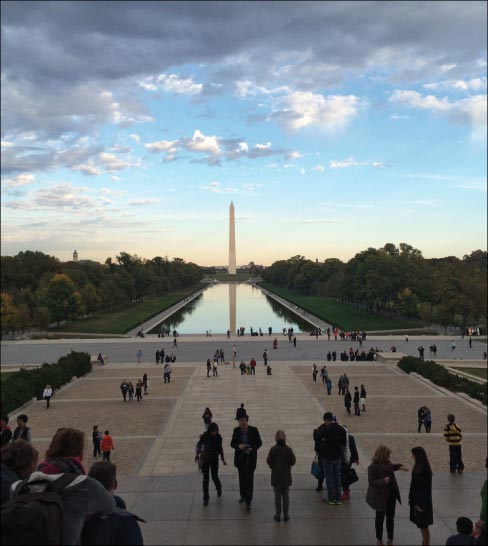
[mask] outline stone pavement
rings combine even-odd
[[[417,444],[426,447],[434,472],[434,524],[432,528],[432,544],[445,544],[446,538],[455,531],[455,520],[462,515],[475,519],[479,515],[481,486],[486,474],[483,467],[487,450],[486,409],[398,370],[394,365],[378,363],[331,363],[327,366],[334,385],[333,394],[329,397],[321,384],[312,384],[310,359],[280,360],[272,354],[273,376],[267,376],[261,361],[254,376],[241,376],[238,367],[219,365],[219,376],[207,378],[205,362],[177,361],[170,385],[162,384],[162,367],[152,364],[110,363],[71,383],[54,396],[49,411],[41,400],[25,408],[33,433],[35,446],[43,452],[56,429],[61,426],[75,426],[85,431],[89,440],[93,423],[110,430],[116,446],[112,459],[118,465],[120,494],[125,498],[130,509],[148,521],[142,527],[146,544],[374,544],[374,512],[364,503],[367,484],[366,469],[377,446],[383,443],[392,448],[394,462],[411,463],[410,448]],[[351,500],[340,506],[326,506],[315,489],[316,481],[309,473],[313,454],[312,430],[319,425],[325,410],[332,410],[355,436],[360,453],[359,482],[353,485]],[[263,442],[258,458],[253,505],[249,514],[238,502],[238,480],[230,444],[236,407],[244,401],[252,424],[259,428]],[[211,483],[209,507],[202,505],[201,477],[194,462],[195,444],[203,428],[201,416],[206,405],[210,407],[223,435],[227,466],[219,465],[224,494],[219,500]],[[265,460],[278,428],[284,429],[297,457],[290,497],[290,522],[277,523],[273,520],[274,506],[270,475]],[[448,471],[448,448],[441,434],[448,411],[454,412],[463,431],[463,455],[467,471],[462,475],[451,475]],[[338,374],[344,371],[349,375],[352,385],[364,383],[367,390],[367,411],[359,417],[348,417],[336,387]],[[397,506],[395,544],[421,544],[420,533],[409,520],[408,503],[409,473],[397,473],[404,504]],[[135,380],[148,372],[151,393],[141,402],[122,402],[119,386],[122,379]],[[431,434],[417,434],[416,410],[423,403],[432,408],[434,421]],[[214,339],[199,344],[201,352],[214,350]],[[87,467],[93,461],[88,443],[85,460]]]

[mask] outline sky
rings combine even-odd
[[[235,204],[237,264],[268,264],[297,255],[322,260],[334,257],[346,261],[365,248],[405,242],[421,250],[425,257],[462,256],[487,245],[487,2],[320,2],[156,2],[27,2],[5,1],[1,5],[1,254],[10,256],[26,250],[39,250],[67,262],[76,248],[80,259],[103,261],[124,251],[149,259],[158,256],[176,257],[202,265],[227,265],[229,202]]]

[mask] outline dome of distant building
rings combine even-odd
[[[74,250],[73,255],[73,261],[76,262],[78,261],[78,255],[77,250]]]

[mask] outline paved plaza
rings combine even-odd
[[[432,530],[432,544],[443,544],[455,530],[455,520],[462,515],[477,519],[480,507],[479,491],[485,478],[484,463],[487,451],[486,408],[401,371],[394,364],[377,362],[338,362],[326,364],[335,387],[330,397],[321,383],[313,384],[311,370],[313,361],[320,367],[330,346],[338,351],[358,343],[317,340],[302,335],[295,349],[281,335],[277,352],[271,349],[270,339],[180,337],[170,385],[162,382],[162,366],[154,364],[153,355],[158,346],[171,353],[170,340],[147,339],[58,342],[30,342],[2,345],[3,366],[19,363],[5,358],[7,345],[14,345],[17,359],[36,351],[38,361],[49,360],[41,350],[69,352],[68,346],[96,354],[99,350],[109,354],[109,363],[74,381],[55,394],[48,411],[43,401],[32,402],[23,411],[28,414],[35,447],[43,453],[56,429],[68,425],[85,430],[88,440],[85,463],[91,465],[91,430],[94,423],[112,433],[116,448],[111,459],[118,465],[119,491],[132,511],[148,521],[142,527],[146,544],[375,544],[374,511],[365,503],[368,464],[377,445],[386,444],[393,450],[392,461],[411,465],[410,447],[424,445],[433,466],[434,523]],[[309,469],[313,458],[312,430],[321,424],[323,412],[331,410],[354,433],[360,454],[359,481],[352,486],[351,500],[340,506],[325,506]],[[254,500],[249,514],[239,503],[238,479],[230,444],[236,408],[244,401],[252,425],[259,427],[264,445],[258,453]],[[211,482],[209,507],[202,504],[201,476],[194,461],[194,446],[203,429],[202,412],[209,405],[222,434],[228,466],[219,465],[224,494],[218,499]],[[274,497],[265,458],[278,428],[284,429],[297,458],[290,495],[290,522],[274,522]],[[463,431],[463,456],[467,471],[461,476],[448,473],[448,448],[442,434],[447,412],[454,412]],[[409,520],[408,497],[410,473],[398,473],[403,505],[397,506],[395,544],[421,544],[420,533]],[[256,376],[242,376],[232,363],[219,366],[219,376],[207,378],[205,361],[221,345],[230,361],[232,344],[237,343],[238,357],[248,360],[254,353],[258,362]],[[342,399],[337,393],[337,377],[346,371],[353,387],[364,382],[367,392],[367,411],[359,417],[347,416]],[[119,386],[123,379],[135,381],[145,373],[150,377],[150,393],[140,402],[123,402]],[[425,404],[433,410],[432,434],[417,433],[417,408]],[[420,340],[412,338],[406,348],[402,337],[394,340],[399,350],[416,350]],[[266,345],[274,375],[267,377],[261,357]],[[370,345],[388,347],[393,336],[365,343],[366,351]],[[458,356],[467,359],[472,353],[458,338]],[[441,352],[449,353],[450,338],[435,340]],[[132,358],[140,344],[145,356],[139,368]],[[475,344],[477,353],[487,349],[485,344]],[[427,349],[433,339],[421,341]]]

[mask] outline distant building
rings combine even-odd
[[[74,250],[73,255],[73,260],[74,262],[78,262],[78,254],[76,250]]]

